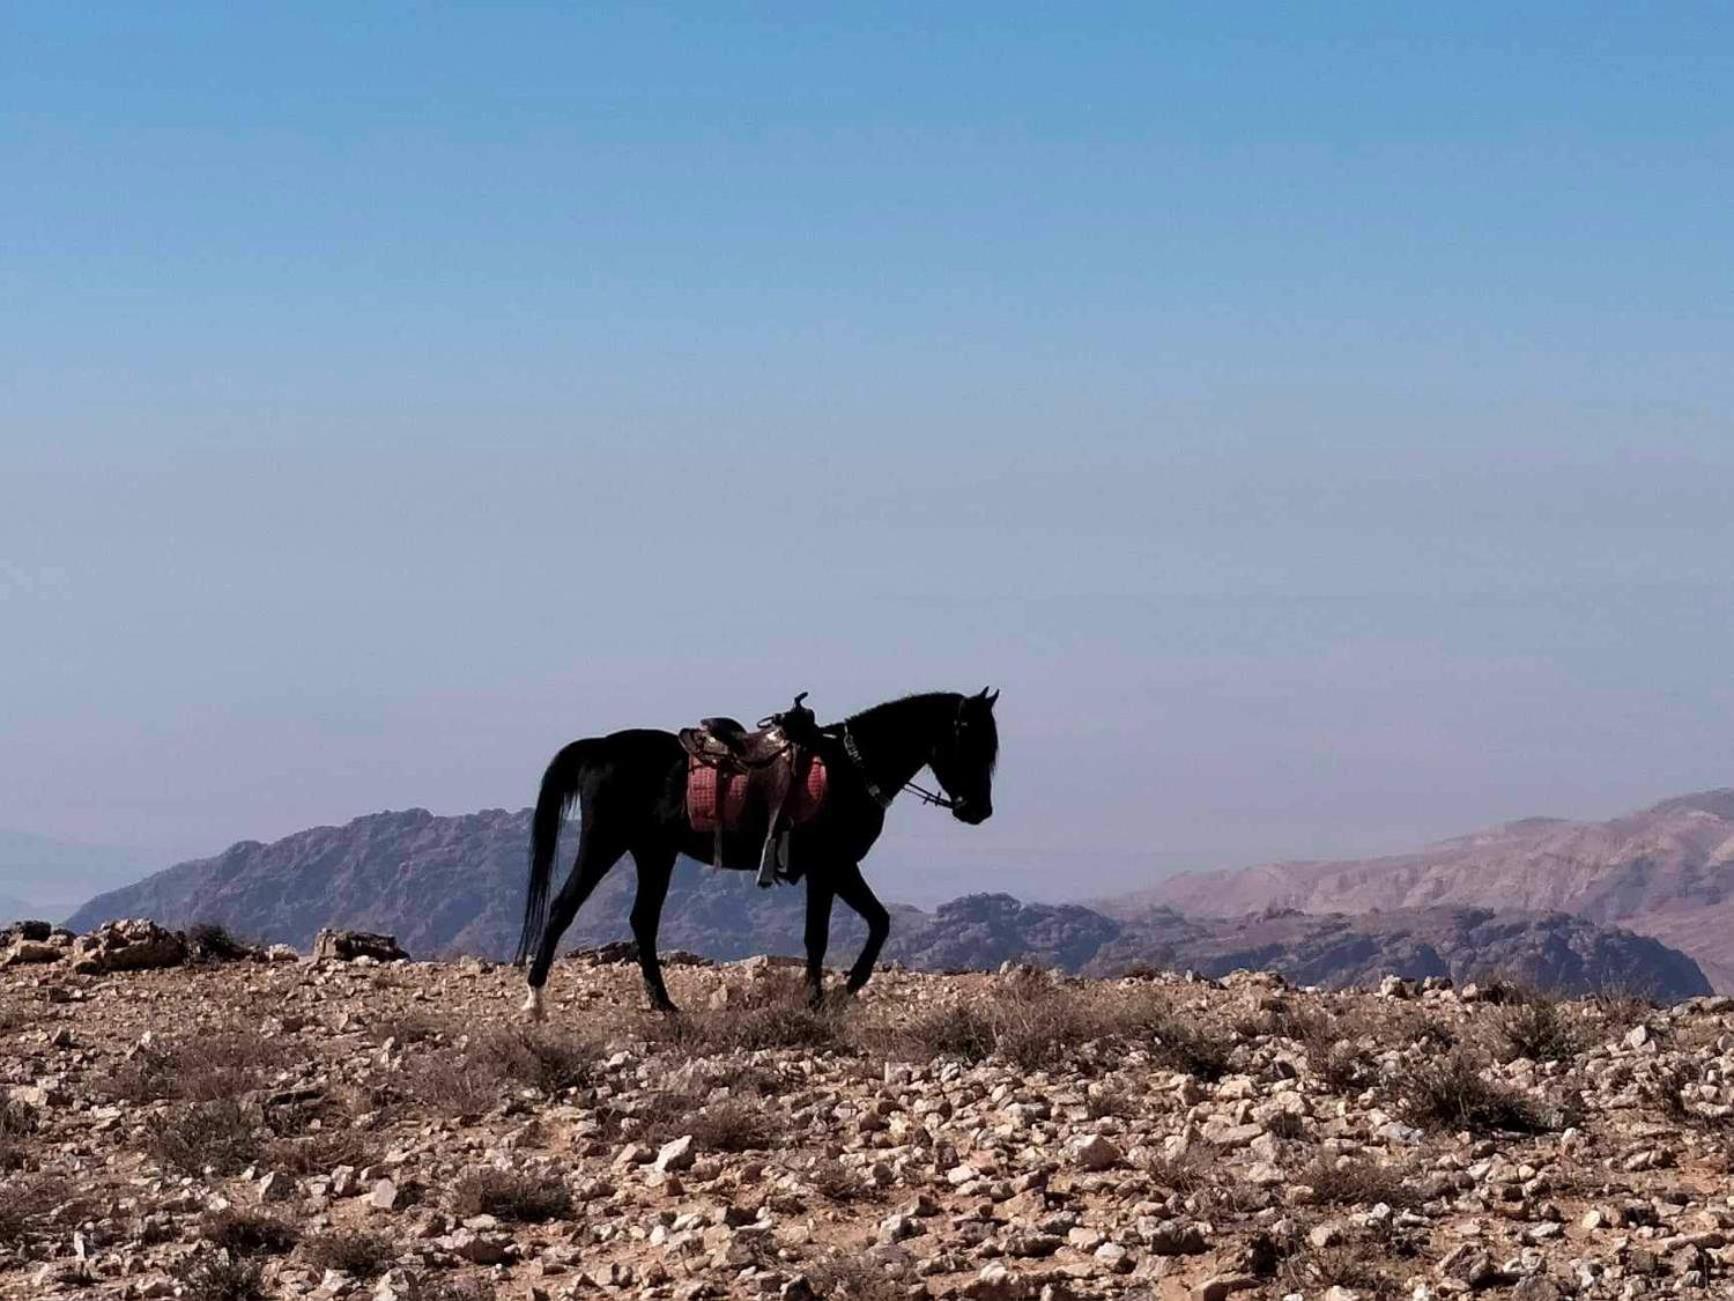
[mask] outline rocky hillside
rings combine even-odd
[[[1734,788],[1679,797],[1612,821],[1587,823],[1533,817],[1403,855],[1347,862],[1290,862],[1244,870],[1178,875],[1143,893],[1108,905],[1115,914],[1135,917],[1150,905],[1167,905],[1189,914],[1233,915],[1279,908],[1313,913],[1362,912],[1448,905],[1531,911],[1564,911],[1600,924],[1621,926],[1658,939],[1691,955],[1719,988],[1734,989]]]
[[[971,895],[926,912],[898,907],[886,959],[926,970],[983,969],[1014,960],[1106,975],[1142,963],[1219,975],[1239,967],[1269,968],[1310,984],[1376,983],[1382,975],[1474,977],[1500,973],[1559,989],[1637,988],[1671,1000],[1708,992],[1708,983],[1690,960],[1656,942],[1568,917],[1455,908],[1412,909],[1377,917],[1274,916],[1230,921],[1189,919],[1162,908],[1117,918],[1077,905],[1026,904],[1005,895]],[[325,925],[391,932],[416,956],[469,953],[498,958],[512,953],[521,916],[529,813],[494,810],[455,818],[415,810],[366,816],[342,827],[316,828],[268,845],[245,841],[214,858],[183,864],[86,904],[68,923],[77,931],[120,916],[149,917],[173,926],[216,921],[247,937],[305,947]],[[688,862],[678,869],[662,928],[663,945],[720,959],[803,952],[803,890],[759,891],[744,873],[719,873]],[[633,877],[629,862],[604,881],[569,934],[569,946],[593,946],[627,937]],[[852,914],[839,906],[833,932],[836,953],[860,944],[864,933]]]
[[[1278,978],[1058,980],[1019,970],[1002,976],[882,973],[859,1000],[812,1014],[774,964],[680,965],[669,975],[680,1018],[642,1013],[635,968],[584,961],[555,967],[550,1024],[534,1031],[510,1023],[520,974],[474,959],[442,964],[297,961],[83,972],[72,963],[0,967],[0,1297],[14,1298],[378,1301],[720,1301],[741,1296],[793,1301],[1068,1301],[1495,1296],[1524,1300],[1723,1296],[1734,1283],[1734,1213],[1725,1194],[1734,1151],[1734,999],[1700,999],[1662,1012],[1636,1001],[1493,1003],[1438,981],[1350,995],[1296,992]]]

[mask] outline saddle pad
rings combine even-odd
[[[689,754],[686,802],[690,826],[697,832],[715,832],[720,808],[723,830],[738,830],[747,814],[749,773],[737,771],[724,771]],[[797,776],[785,810],[790,824],[799,825],[810,820],[822,806],[828,783],[825,762],[815,754],[802,760],[803,772]]]

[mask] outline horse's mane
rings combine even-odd
[[[865,710],[846,716],[844,723],[852,725],[863,723],[892,723],[901,713],[948,707],[954,709],[967,697],[957,692],[923,692],[910,694],[877,704]],[[998,738],[996,729],[991,733],[992,743],[989,758],[990,763],[997,759]]]

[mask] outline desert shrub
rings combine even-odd
[[[315,1270],[336,1270],[363,1281],[370,1280],[386,1272],[396,1262],[397,1248],[392,1238],[384,1234],[361,1231],[332,1231],[305,1238],[301,1251]]]
[[[1337,1160],[1322,1154],[1295,1175],[1295,1182],[1312,1188],[1319,1204],[1334,1206],[1371,1205],[1383,1202],[1395,1208],[1413,1207],[1425,1200],[1421,1193],[1407,1181],[1401,1171],[1370,1160],[1358,1159]]]
[[[1197,1190],[1206,1184],[1212,1171],[1214,1154],[1194,1145],[1177,1155],[1167,1155],[1154,1151],[1142,1162],[1142,1168],[1158,1186],[1183,1195]]]
[[[207,1242],[236,1256],[278,1255],[291,1250],[299,1240],[299,1232],[287,1222],[272,1215],[231,1206],[223,1210],[208,1213],[200,1223],[200,1236]]]
[[[495,1032],[482,1038],[472,1049],[472,1054],[486,1070],[500,1079],[534,1088],[550,1096],[588,1083],[593,1076],[600,1054],[600,1045],[590,1040],[559,1035],[536,1028],[520,1028]]]
[[[190,957],[193,961],[213,962],[234,961],[250,958],[256,949],[235,936],[221,924],[207,921],[193,924],[185,933]]]
[[[834,1203],[849,1203],[869,1196],[872,1190],[859,1171],[853,1170],[834,1158],[823,1157],[814,1161],[805,1174],[806,1179],[819,1195]]]
[[[266,1145],[263,1159],[272,1169],[294,1175],[328,1174],[339,1165],[360,1168],[378,1163],[381,1153],[379,1142],[372,1134],[349,1126],[337,1126],[301,1136],[276,1138]]]
[[[1525,1058],[1535,1061],[1567,1061],[1576,1057],[1586,1045],[1586,1038],[1580,1025],[1574,1023],[1565,1006],[1556,998],[1544,995],[1534,995],[1500,1009],[1493,1023],[1505,1060]]]
[[[863,1256],[838,1254],[808,1265],[804,1272],[814,1294],[830,1301],[904,1301],[907,1289],[887,1274],[881,1265]]]
[[[71,1187],[59,1177],[43,1175],[27,1175],[0,1181],[0,1245],[20,1245],[34,1232],[44,1227],[50,1214],[71,1195]]]
[[[972,1063],[983,1061],[992,1055],[998,1039],[993,1019],[986,1010],[971,1004],[951,1004],[918,1014],[877,1038],[896,1055],[926,1058],[949,1057]]]
[[[1393,1301],[1401,1295],[1399,1282],[1384,1268],[1388,1253],[1376,1242],[1351,1242],[1324,1248],[1311,1248],[1286,1260],[1278,1271],[1283,1290],[1316,1295],[1335,1287],[1346,1289],[1366,1301]]]
[[[703,1150],[735,1153],[772,1148],[786,1135],[788,1127],[782,1116],[769,1104],[760,1100],[726,1098],[704,1107],[691,1117],[688,1131]]]
[[[261,1087],[269,1075],[287,1065],[293,1055],[284,1040],[263,1038],[252,1031],[225,1028],[183,1036],[158,1044],[140,1047],[98,1086],[118,1101],[145,1102],[173,1099],[199,1101],[230,1099]]]
[[[267,1296],[263,1280],[263,1267],[258,1261],[240,1256],[228,1256],[220,1254],[201,1254],[181,1263],[173,1272],[179,1295],[185,1301],[263,1301]]]
[[[495,1301],[497,1294],[493,1285],[486,1280],[475,1278],[444,1279],[418,1274],[410,1276],[405,1294],[406,1301]]]
[[[519,1223],[539,1223],[569,1217],[574,1203],[569,1189],[556,1175],[488,1169],[477,1169],[461,1177],[451,1192],[453,1211],[461,1218],[482,1214],[492,1215],[502,1220]]]
[[[479,1116],[490,1110],[500,1101],[501,1077],[490,1062],[453,1048],[448,1048],[407,1060],[394,1082],[397,1088],[415,1102],[445,1114],[460,1116]]]
[[[693,1010],[674,1017],[657,1016],[645,1025],[646,1036],[677,1050],[693,1054],[774,1049],[798,1049],[811,1052],[848,1051],[852,1045],[845,1031],[843,1010],[837,1005],[810,1007],[805,983],[792,973],[776,972],[739,987],[731,987],[732,1000],[724,1007]]]
[[[162,1165],[197,1175],[208,1168],[219,1175],[234,1175],[257,1160],[264,1150],[260,1119],[256,1111],[231,1098],[182,1105],[150,1132],[145,1150]]]
[[[1536,1104],[1505,1087],[1486,1080],[1476,1059],[1461,1050],[1440,1057],[1428,1058],[1403,1070],[1393,1082],[1398,1110],[1411,1124],[1434,1131],[1464,1130],[1478,1134],[1497,1132],[1541,1133],[1558,1127]]]
[[[26,1158],[24,1143],[37,1130],[37,1118],[33,1108],[0,1097],[0,1172],[16,1170],[24,1165]]]
[[[1652,994],[1644,990],[1623,985],[1609,985],[1597,990],[1592,997],[1591,1005],[1601,1020],[1605,1034],[1612,1036],[1623,1035],[1657,1010],[1658,1004]]]

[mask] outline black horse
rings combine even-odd
[[[544,774],[533,818],[529,888],[517,963],[529,962],[526,1012],[533,1020],[543,1017],[542,993],[558,942],[585,900],[625,852],[634,857],[638,879],[630,920],[648,998],[658,1010],[674,1011],[662,977],[656,948],[659,922],[676,859],[681,853],[707,863],[715,852],[713,836],[692,830],[686,811],[687,755],[674,733],[636,729],[571,742],[556,754]],[[851,994],[866,984],[889,931],[889,915],[860,874],[859,864],[880,835],[890,801],[926,766],[939,781],[955,818],[975,826],[992,815],[992,779],[999,746],[993,708],[999,694],[985,690],[977,694],[927,693],[887,702],[819,731],[812,741],[830,776],[824,801],[813,817],[790,831],[789,864],[808,884],[805,935],[808,991],[816,1004],[823,998],[823,966],[833,900],[840,898],[866,921],[869,936],[846,981]],[[550,903],[551,878],[560,829],[574,800],[581,805],[581,829],[573,871]]]

